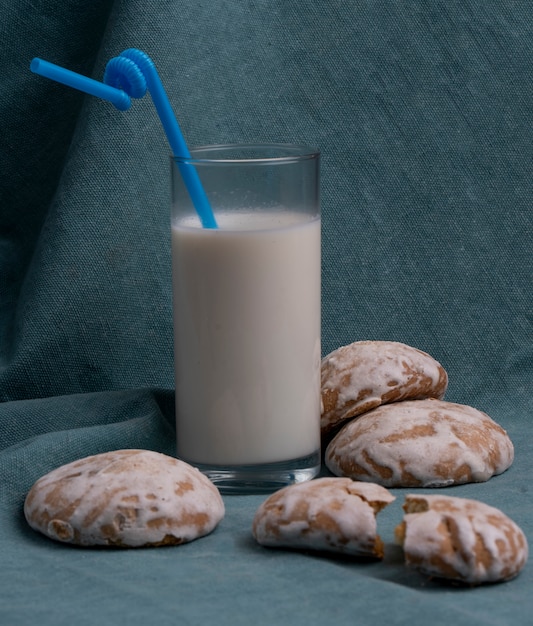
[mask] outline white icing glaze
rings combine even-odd
[[[196,469],[180,460],[147,450],[120,450],[85,458],[57,468],[37,481],[29,492],[25,502],[24,512],[30,526],[54,539],[84,545],[118,545],[134,547],[153,544],[187,542],[212,531],[224,516],[224,504],[216,487]]]
[[[309,482],[289,486],[277,492],[264,501],[257,511],[253,523],[253,535],[260,544],[272,547],[284,547],[333,551],[356,555],[367,555],[378,556],[380,541],[376,534],[375,513],[395,499],[384,487],[367,483],[358,483],[346,478],[321,478]]]
[[[431,397],[442,398],[447,386],[447,374],[440,364],[428,354],[410,346],[398,342],[386,341],[360,341],[339,348],[328,355],[321,361],[323,410],[321,422],[322,430],[326,433],[347,419],[385,403],[406,399],[415,399]]]
[[[379,407],[357,418],[345,425],[327,447],[325,457],[326,466],[336,475],[345,475],[357,480],[375,481],[387,487],[440,487],[468,482],[483,482],[509,468],[514,458],[514,447],[506,432],[486,414],[472,407],[436,400],[430,399],[400,402]]]
[[[411,494],[406,496],[405,510],[410,511],[410,503],[416,502],[415,506],[420,509],[420,502],[425,503],[427,511],[408,513],[404,516],[405,528],[404,549],[407,563],[427,574],[460,580],[474,584],[506,580],[515,577],[526,563],[528,556],[528,545],[525,535],[515,523],[498,509],[478,501],[438,495],[417,495]]]

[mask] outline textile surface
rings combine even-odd
[[[384,563],[263,549],[250,537],[251,520],[263,496],[225,496],[226,518],[212,535],[181,547],[137,550],[81,550],[49,541],[28,528],[21,509],[33,481],[59,465],[90,454],[121,448],[145,448],[175,454],[169,211],[169,148],[150,97],[139,100],[126,112],[30,73],[28,64],[35,55],[101,81],[106,62],[130,46],[144,50],[155,61],[189,145],[257,141],[301,142],[318,147],[322,153],[323,277],[322,353],[359,339],[397,340],[427,351],[446,367],[450,382],[446,399],[481,408],[505,428],[515,443],[516,459],[510,470],[486,483],[445,489],[446,494],[477,498],[502,509],[521,526],[532,544],[531,435],[533,348],[532,260],[533,150],[533,16],[529,0],[304,0],[295,3],[284,0],[114,0],[22,0],[2,3],[0,26],[1,59],[0,292],[0,623],[4,624],[220,624],[419,624],[527,624],[533,610],[531,565],[510,583],[472,589],[443,584],[407,570],[393,541],[393,527],[400,521],[404,490],[393,490],[398,499],[379,516],[380,533],[387,547]]]

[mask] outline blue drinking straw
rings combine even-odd
[[[97,81],[35,57],[30,64],[31,71],[42,76],[111,102],[120,110],[128,110],[131,105],[131,97],[140,98],[149,90],[174,156],[189,159],[190,154],[175,116],[154,64],[150,57],[140,50],[132,48],[124,51],[117,57],[111,59],[107,64],[104,76],[104,82]],[[217,228],[217,224],[211,207],[194,166],[187,163],[178,163],[180,172],[204,228]]]

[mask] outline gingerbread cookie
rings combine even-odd
[[[277,491],[260,505],[253,520],[252,533],[260,545],[271,547],[318,550],[361,556],[383,558],[383,543],[376,531],[376,514],[395,499],[390,492],[378,485],[367,483],[358,483],[346,478],[320,478],[309,482],[292,485]]]
[[[118,450],[85,458],[60,467],[36,481],[26,497],[24,509],[25,517],[32,528],[55,540],[83,546],[110,546],[133,547],[181,544],[210,533],[224,517],[224,504],[216,487],[202,474],[190,465],[169,456],[146,450]]]
[[[321,391],[323,408],[321,418],[321,431],[323,436],[327,436],[335,430],[344,422],[381,405],[408,399],[442,398],[446,390],[448,381],[447,373],[441,365],[427,353],[401,343],[388,341],[360,341],[339,348],[328,355],[321,362]]]
[[[329,444],[325,453],[325,463],[332,473],[338,476],[347,476],[355,480],[375,482],[386,487],[441,487],[472,482],[482,482],[497,474],[504,472],[512,464],[514,457],[514,447],[506,431],[484,413],[472,407],[433,399],[406,401],[382,406],[364,414],[344,426]]]
[[[528,545],[524,533],[513,521],[498,509],[476,500],[437,495],[417,495],[411,494],[406,496],[404,507],[406,514],[403,521],[395,530],[397,542],[403,546],[406,564],[430,576],[460,581],[474,585],[509,580],[516,576],[525,565],[528,555]]]

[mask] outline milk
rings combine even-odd
[[[294,212],[271,211],[217,215],[219,230],[201,229],[193,216],[172,223],[177,447],[178,456],[192,463],[218,465],[265,464],[301,458],[316,452],[320,445],[320,220]]]

